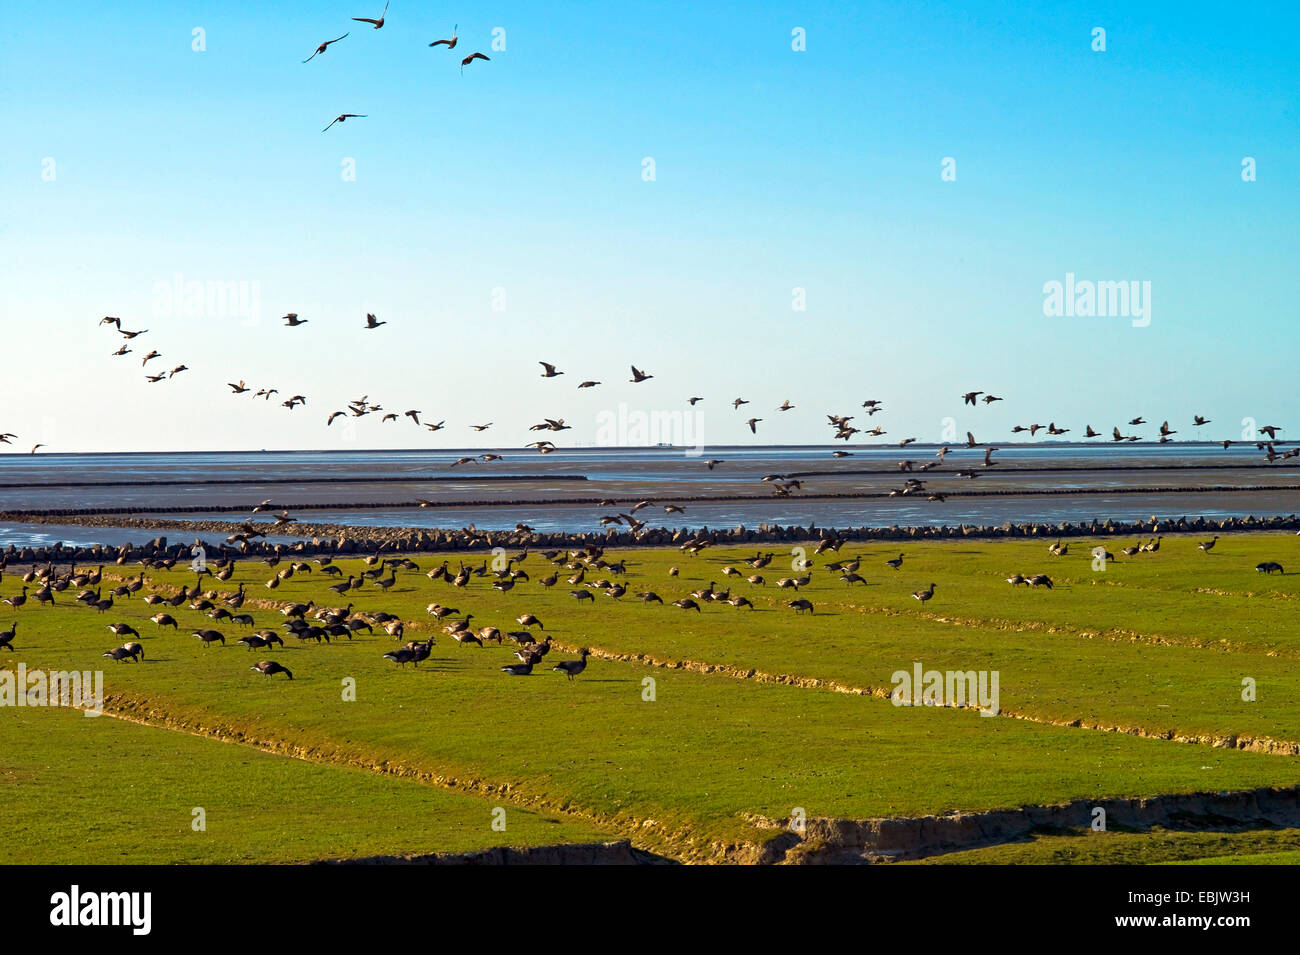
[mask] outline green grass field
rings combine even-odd
[[[396,614],[407,625],[403,641],[382,633],[250,653],[234,642],[245,630],[180,607],[181,632],[157,632],[142,596],[194,583],[190,571],[144,572],[148,585],[103,614],[74,603],[75,587],[58,595],[56,607],[0,608],[0,630],[19,621],[14,653],[0,652],[0,667],[103,669],[110,709],[148,725],[41,710],[0,708],[8,745],[0,754],[0,774],[13,782],[0,834],[20,834],[40,861],[73,861],[88,844],[102,860],[279,861],[625,839],[640,847],[688,861],[749,858],[797,808],[814,817],[857,819],[1005,808],[1096,798],[1300,785],[1300,637],[1291,621],[1300,605],[1300,575],[1264,576],[1253,569],[1263,559],[1300,569],[1300,537],[1238,534],[1204,555],[1190,538],[1165,536],[1161,550],[1093,568],[1089,541],[1072,540],[1067,557],[1050,556],[1046,540],[854,546],[813,558],[812,582],[797,593],[775,587],[796,555],[769,548],[609,552],[606,561],[626,560],[626,576],[590,568],[585,585],[597,599],[578,604],[564,578],[548,590],[537,582],[556,568],[535,551],[520,565],[532,578],[504,594],[491,589],[492,576],[474,577],[464,589],[403,570],[388,593],[372,585],[338,599],[317,566],[267,591],[271,567],[241,560],[230,582],[203,585],[226,594],[245,581],[257,627],[278,627],[284,618],[268,602],[300,601]],[[936,861],[1018,861],[991,857],[1044,846],[1032,861],[1162,861],[1227,856],[1285,861],[1292,846],[1265,831],[1234,833],[1232,844],[1185,839],[1173,855],[1169,834],[1111,833],[1091,841],[1065,836],[936,857]],[[1002,716],[987,718],[970,709],[895,706],[881,695],[917,661],[928,669],[997,671]],[[507,676],[513,645],[459,646],[424,609],[433,600],[474,616],[471,624],[516,631],[518,614],[535,613],[558,645],[530,677]],[[699,613],[637,600],[648,589],[671,601],[711,583],[752,600],[753,610],[707,602]],[[122,642],[105,627],[128,622],[143,634],[144,663],[116,663],[99,655]],[[432,656],[416,670],[381,659],[395,645],[437,633]],[[89,840],[83,813],[114,808],[150,818],[146,828],[96,825]],[[243,824],[190,838],[189,806]],[[548,668],[584,646],[597,654],[573,683]],[[865,584],[846,585],[823,565],[859,555]],[[1002,579],[1014,573],[1052,575],[1054,588],[1013,588]],[[248,670],[260,659],[275,659],[294,671],[293,682]],[[629,594],[616,602],[590,585],[600,576],[626,584]],[[188,629],[223,630],[228,645],[203,648]],[[486,825],[493,805],[505,805],[512,820],[504,834]],[[814,602],[814,614],[797,614],[786,605],[796,595]],[[742,562],[760,549],[774,560],[759,572]],[[161,765],[138,764],[128,753],[162,753]],[[935,597],[923,605],[909,595],[933,582]],[[11,569],[0,588],[6,597],[21,588]],[[143,568],[128,564],[105,573],[134,578]],[[338,562],[346,575],[366,568],[360,560]],[[897,572],[883,564],[902,549],[906,558]],[[1243,701],[1243,680],[1253,682],[1255,701]],[[487,557],[449,557],[477,568]],[[419,554],[422,572],[443,560]],[[1117,555],[1129,541],[1100,542]]]

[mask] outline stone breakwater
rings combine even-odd
[[[716,545],[778,545],[832,539],[848,542],[956,540],[1067,539],[1162,534],[1216,534],[1253,531],[1300,532],[1300,516],[1257,517],[1152,519],[1128,522],[1102,521],[984,525],[837,527],[761,524],[753,528],[650,528],[637,533],[615,527],[582,533],[357,526],[295,522],[275,530],[278,535],[300,537],[296,542],[277,543],[261,540],[215,545],[219,554],[252,557],[287,554],[306,556],[346,556],[377,553],[488,551],[495,547],[578,548],[593,545],[608,547],[671,547],[702,538]],[[169,543],[167,537],[157,537],[142,544],[123,547],[105,545],[22,547],[11,546],[3,552],[9,562],[111,562],[123,556],[188,559],[190,543]],[[233,535],[245,526],[236,522],[55,513],[48,515],[0,513],[0,520],[142,530],[173,529],[188,539],[206,535]]]

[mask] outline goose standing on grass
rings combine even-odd
[[[813,603],[806,599],[801,598],[789,602],[788,606],[794,609],[798,613],[807,612],[811,615],[815,613]]]
[[[225,643],[224,635],[219,631],[209,629],[194,630],[192,635],[201,641],[202,648],[205,649],[211,644],[215,642],[220,642],[224,647]]]
[[[900,553],[897,558],[892,559],[885,562],[887,566],[888,566],[895,570],[899,570],[903,562],[904,554]]]
[[[1207,554],[1213,549],[1219,538],[1216,534],[1212,540],[1203,542],[1198,545],[1198,549]]]
[[[0,648],[8,649],[12,653],[14,649],[12,643],[16,635],[17,624],[16,622],[11,625],[10,629],[0,632]]]
[[[383,658],[399,664],[403,668],[408,662],[412,662],[415,658],[415,653],[414,649],[403,648],[384,653]]]
[[[923,603],[929,601],[934,595],[936,584],[932,582],[926,590],[919,591],[912,594],[914,598]]]
[[[564,673],[568,678],[571,681],[585,670],[590,651],[583,648],[580,652],[580,659],[576,660],[562,661],[552,668],[552,670]]]
[[[279,673],[284,673],[289,680],[293,681],[293,673],[276,661],[261,661],[250,668],[251,670],[259,672],[269,677]]]
[[[502,672],[516,676],[526,676],[531,674],[533,667],[532,662],[524,662],[522,663],[508,665],[501,668]]]

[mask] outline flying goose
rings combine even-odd
[[[429,44],[430,47],[434,47],[440,45],[446,45],[449,51],[456,47],[458,40],[456,33],[458,27],[458,23],[453,29],[452,37],[449,39],[434,41]]]
[[[329,45],[338,42],[342,39],[347,37],[350,34],[345,32],[343,35],[333,40],[326,41],[320,44],[312,55],[302,62],[307,63],[317,55],[325,52]]]
[[[558,371],[555,365],[542,361],[537,362],[543,366],[544,370],[541,377],[546,378],[551,378],[564,374],[564,371]]]
[[[387,321],[379,321],[373,313],[367,313],[365,329],[374,329],[384,324],[387,324]]]
[[[384,10],[380,18],[376,19],[372,18],[356,17],[351,18],[355,21],[372,24],[375,30],[382,28],[385,22],[386,12],[389,4],[386,1]]]
[[[631,371],[634,377],[629,381],[632,383],[640,383],[654,377],[654,376],[637,369],[635,365],[631,365]]]
[[[480,52],[476,52],[464,58],[461,62],[461,72],[463,75],[463,68],[471,63],[476,59],[481,59],[485,61],[490,61],[490,58]]]
[[[366,118],[368,114],[355,114],[345,113],[338,116],[326,127],[321,131],[325,132],[335,124],[344,122],[349,118]]]

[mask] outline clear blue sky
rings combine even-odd
[[[379,32],[349,18],[379,15],[381,1],[65,4],[8,17],[0,49],[6,133],[0,149],[0,268],[8,400],[0,428],[60,450],[339,447],[324,416],[359,395],[449,422],[438,435],[368,417],[351,437],[359,447],[521,445],[542,415],[569,419],[559,444],[591,443],[601,410],[676,410],[697,393],[707,442],[811,443],[829,438],[824,413],[859,413],[863,398],[885,399],[889,436],[938,440],[943,417],[999,440],[1015,422],[1105,428],[1139,414],[1190,435],[1193,412],[1216,420],[1203,437],[1236,437],[1245,415],[1300,431],[1295,409],[1298,327],[1295,260],[1300,183],[1298,8],[1292,4],[1098,3],[636,3],[393,4]],[[1044,317],[1042,284],[1070,272],[1082,279],[1151,281],[1152,320]],[[160,314],[154,289],[179,275],[186,281],[256,283],[261,316]],[[297,411],[229,395],[223,382],[240,380],[310,397]],[[146,384],[138,360],[152,347],[193,370],[159,385]],[[94,322],[108,313],[149,332],[126,358],[109,357],[122,339]],[[962,411],[957,395],[978,388],[1007,397],[999,406]],[[303,66],[316,44],[350,29],[352,35]],[[426,46],[460,24],[456,52]],[[657,376],[641,386],[627,383],[631,361]],[[558,363],[565,377],[540,380],[537,359]],[[478,49],[493,57],[458,71],[459,56]],[[390,323],[374,333],[359,328],[368,310]],[[1256,158],[1258,181],[1241,181],[1244,156]],[[940,181],[942,158],[956,159],[956,182]],[[320,132],[342,111],[370,115]],[[807,311],[791,310],[792,288],[806,288]],[[279,325],[287,310],[310,320],[298,330]],[[464,426],[490,419],[495,428],[478,440]],[[793,28],[806,29],[807,52],[791,51]],[[1091,50],[1093,27],[1106,29],[1106,52]],[[657,181],[642,181],[642,158],[655,158]],[[206,52],[191,50],[193,27],[206,31]],[[506,50],[491,49],[493,28],[505,28]],[[342,181],[344,159],[355,159],[356,182]],[[726,403],[739,394],[754,402],[737,414]],[[756,439],[741,422],[764,417]]]

